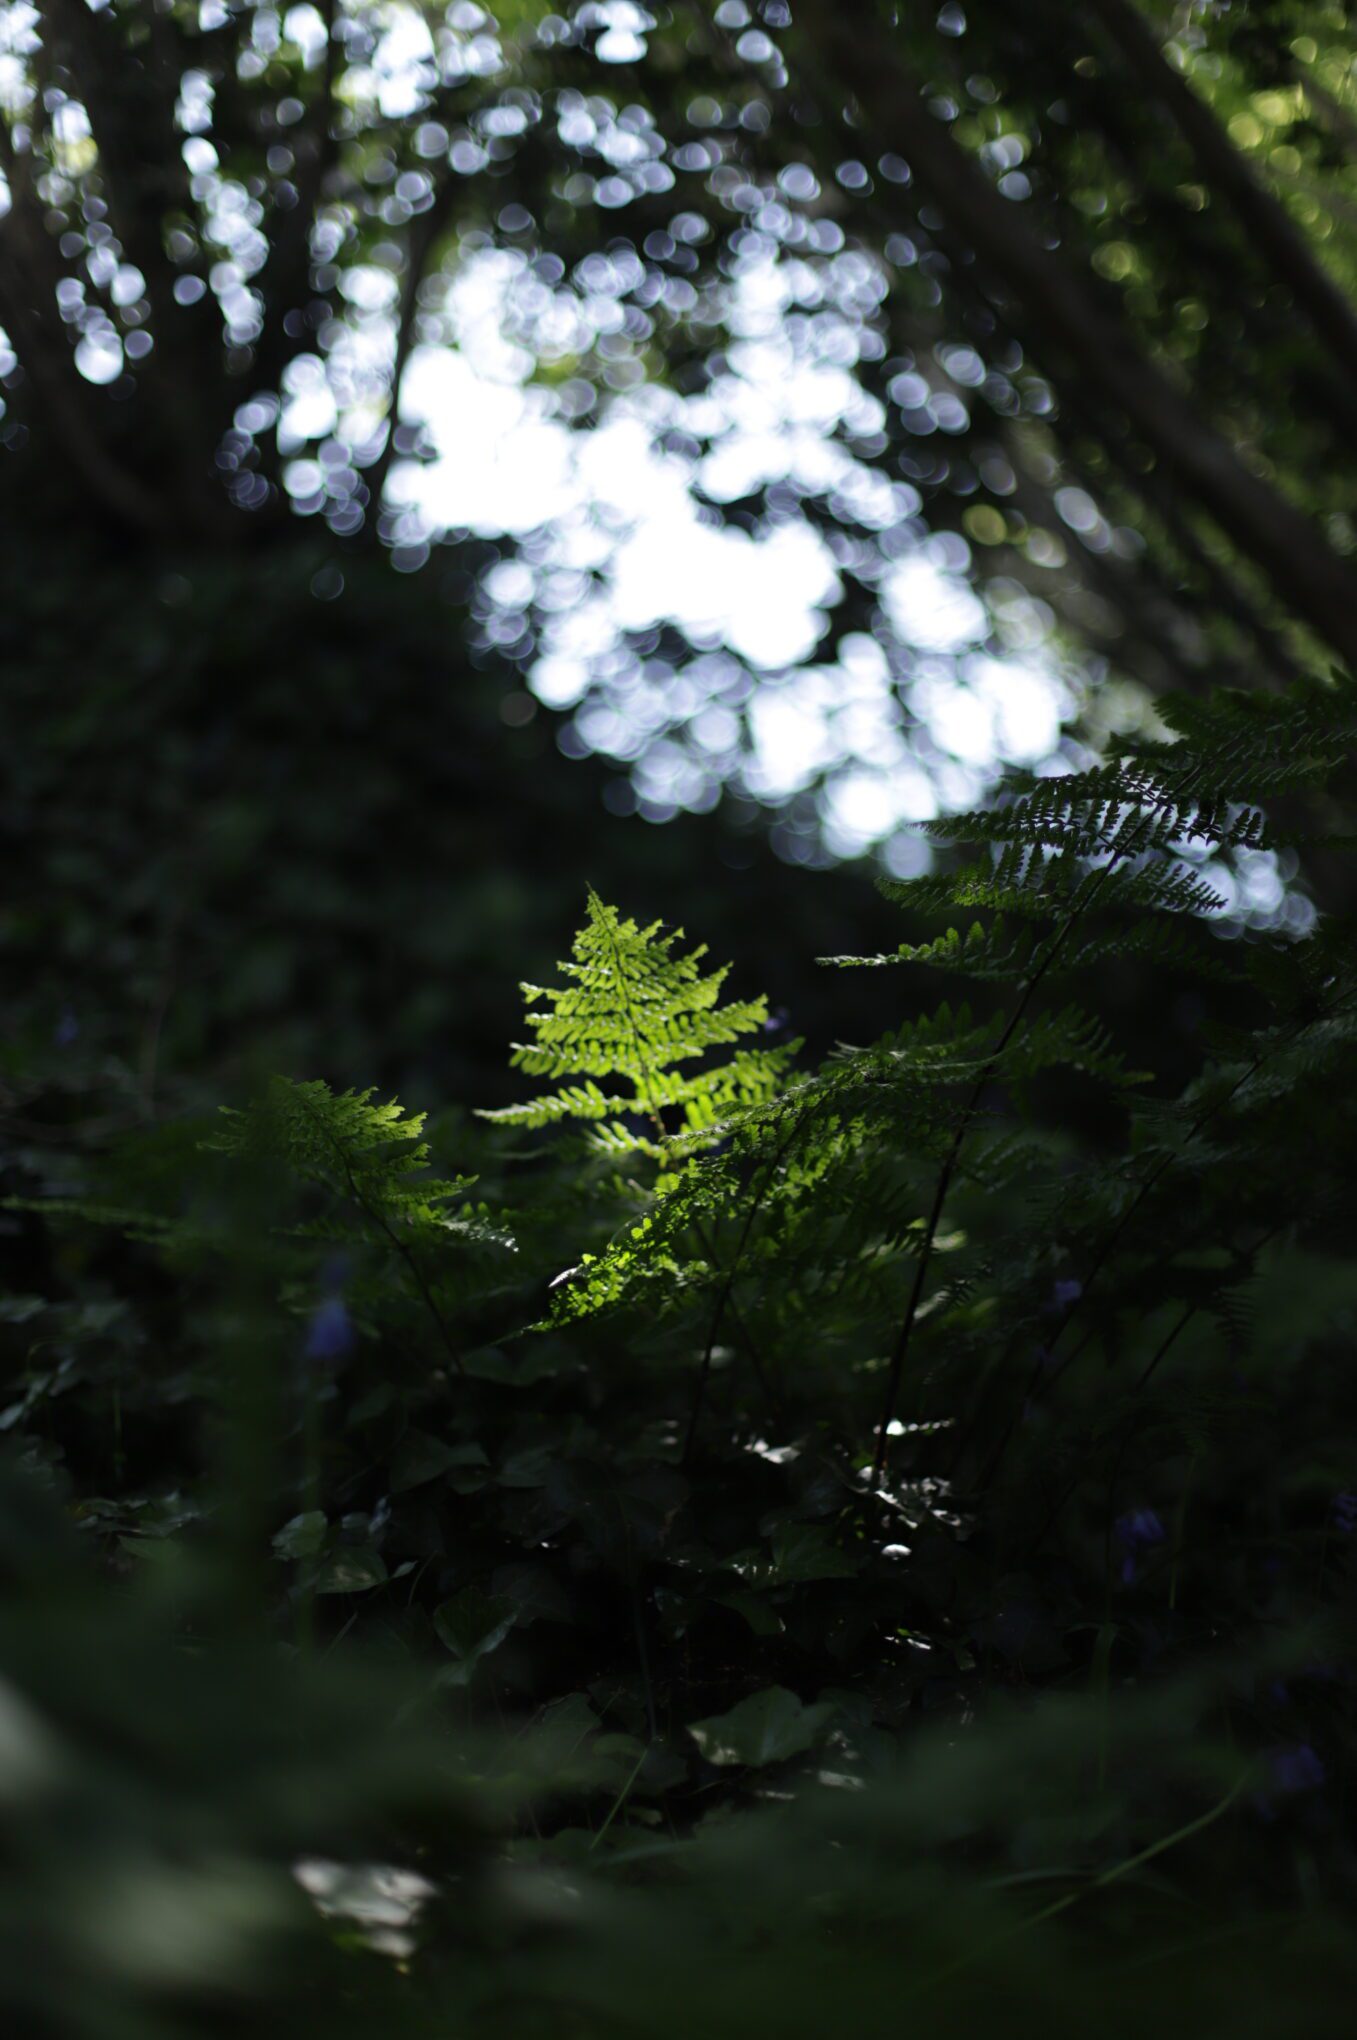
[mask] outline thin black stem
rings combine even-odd
[[[1135,1385],[1135,1392],[1138,1393],[1146,1387],[1161,1363],[1197,1312],[1199,1307],[1196,1303],[1189,1305],[1163,1339]]]
[[[1134,1393],[1139,1394],[1147,1385],[1157,1369],[1190,1321],[1202,1308],[1202,1303],[1194,1303],[1188,1307],[1166,1336],[1135,1384]],[[1078,1486],[1080,1477],[1077,1473],[1062,1490],[1055,1504],[1049,1512],[1030,1548],[1033,1554],[1039,1549]],[[1289,1214],[1259,1238],[1248,1251],[1246,1258],[1250,1262],[1267,1245],[1293,1222],[1294,1214]],[[1013,1433],[1011,1426],[1003,1441],[1005,1446]],[[990,1472],[997,1463],[997,1455]]]
[[[989,1485],[1015,1433],[1019,1417],[1046,1374],[1048,1387],[1062,1380],[1094,1337],[1096,1326],[1088,1325],[1073,1350],[1058,1369],[1048,1373],[1055,1349],[1088,1298],[1089,1292],[1108,1262],[1115,1247],[1149,1196],[1181,1154],[1171,1151],[1155,1165],[1104,1240],[1083,1277],[1082,1293],[1051,1339],[1050,1346],[1031,1372],[1026,1389],[1003,1432],[983,1476],[982,1485]],[[1187,1137],[1188,1146],[1229,1103],[1271,1057],[1300,1036],[1306,1028],[1334,1015],[1352,995],[1345,990],[1332,1004],[1306,1020],[1296,1023],[1272,1051],[1259,1054],[1227,1092],[1193,1122]],[[966,1440],[960,1440],[954,1465]]]
[[[705,1398],[719,1327],[727,1306],[731,1305],[732,1292],[750,1234],[776,1172],[794,1143],[808,1115],[802,1112],[796,1119],[787,1135],[765,1167],[757,1196],[751,1198],[737,1244],[714,1310],[703,1356],[696,1379],[683,1451],[680,1464],[685,1466],[689,1463]],[[773,1399],[758,1356],[746,1332],[746,1343],[765,1394],[772,1403]],[[715,1259],[707,1247],[709,1258]]]
[[[436,1325],[445,1348],[458,1374],[466,1374],[463,1360],[438,1302],[409,1244],[401,1239],[384,1215],[372,1207],[360,1188],[345,1150],[327,1127],[317,1118],[342,1167],[354,1201],[370,1222],[376,1225],[405,1264]]]
[[[945,1202],[973,1116],[985,1089],[1021,1023],[1038,988],[1097,889],[1114,866],[1115,859],[1096,876],[1085,898],[1067,915],[1032,972],[994,1050],[976,1079],[939,1175],[927,1221],[908,1304],[892,1356],[869,1485],[873,1493],[879,1488],[885,1469],[889,1432]]]
[[[1052,1348],[1063,1335],[1079,1309],[1086,1302],[1090,1289],[1108,1262],[1115,1247],[1151,1193],[1181,1155],[1178,1151],[1172,1151],[1162,1157],[1142,1183],[1136,1194],[1104,1240],[1083,1278],[1083,1289],[1075,1307],[1059,1328],[1052,1342]],[[1226,1093],[1196,1118],[1190,1127],[1185,1145],[1190,1145],[1210,1122],[1226,1109],[1244,1087],[1270,1059],[1270,1052],[1258,1054]],[[1351,994],[1344,992],[1333,1004],[1304,1021],[1296,1023],[1271,1054],[1291,1045],[1310,1026],[1330,1017],[1341,1008]],[[1061,1369],[1062,1375],[1084,1349],[1092,1335],[1090,1328]]]

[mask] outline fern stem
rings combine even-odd
[[[942,1169],[934,1197],[910,1299],[892,1357],[883,1415],[880,1422],[869,1486],[873,1492],[879,1487],[887,1458],[889,1425],[894,1416],[900,1385],[945,1200],[972,1119],[983,1092],[1026,1013],[1032,999],[1074,929],[1121,861],[1136,849],[1136,837],[1130,834],[1115,847],[1107,863],[1095,871],[1052,937],[1025,984],[997,1046],[976,1080]],[[1139,835],[1159,816],[1158,806],[1142,822]]]
[[[1116,1246],[1147,1199],[1181,1155],[1171,1153],[1163,1157],[1144,1180],[1135,1196],[1111,1229],[1084,1276],[1081,1296],[1051,1340],[1052,1353],[1087,1297],[1092,1286],[1106,1266]],[[1256,1056],[1226,1094],[1194,1120],[1187,1136],[1189,1146],[1212,1120],[1226,1109],[1244,1087],[1271,1058],[1266,1051]],[[1271,1052],[1279,1053],[1314,1025],[1338,1012],[1353,994],[1346,992],[1309,1019],[1296,1023]],[[1064,1377],[1095,1334],[1091,1325],[1059,1370],[1049,1378],[1052,1385]],[[1012,1436],[1014,1424],[1009,1423],[985,1478],[990,1479]],[[1039,1367],[1034,1373],[1026,1395],[1034,1393],[1042,1371]],[[1250,1251],[1255,1252],[1284,1227],[1280,1224]]]
[[[1198,1307],[1195,1303],[1189,1305],[1163,1339],[1135,1385],[1137,1393],[1145,1388],[1163,1360],[1193,1317],[1197,1314]]]
[[[757,1196],[751,1199],[733,1257],[715,1307],[702,1360],[696,1380],[683,1451],[680,1464],[686,1467],[690,1460],[707,1388],[716,1341],[723,1314],[728,1306],[735,1312],[731,1299],[736,1278],[751,1231],[775,1174],[794,1144],[808,1115],[803,1112],[796,1119],[787,1135],[763,1171],[763,1179]],[[770,1403],[774,1400],[759,1357],[746,1330],[745,1341],[761,1385]],[[710,1259],[716,1259],[699,1228],[699,1236]]]
[[[464,1363],[442,1311],[411,1247],[399,1237],[383,1214],[373,1209],[358,1189],[353,1173],[345,1157],[344,1166],[355,1200],[363,1212],[381,1231],[405,1264],[438,1329],[442,1342],[458,1373],[465,1374]]]
[[[741,1253],[752,1224],[755,1206],[751,1206],[735,1253],[718,1296],[710,1324],[702,1359],[696,1377],[680,1465],[686,1468],[690,1461],[703,1408],[719,1329],[724,1312],[730,1300]],[[699,1238],[709,1259],[715,1264],[715,1256],[699,1227]],[[755,1370],[761,1373],[758,1361]]]
[[[772,1416],[779,1420],[782,1413],[782,1402],[741,1309],[731,1295],[726,1306],[747,1352],[757,1381]]]
[[[888,1451],[889,1433],[945,1202],[974,1115],[985,1089],[1021,1023],[1033,997],[1087,905],[1087,898],[1069,913],[1056,932],[1027,981],[995,1049],[980,1072],[971,1091],[937,1181],[907,1307],[893,1351],[869,1483],[872,1493],[880,1487]],[[1111,863],[1098,874],[1088,898],[1111,869]]]
[[[1134,1217],[1178,1157],[1170,1152],[1155,1165],[1112,1228],[1083,1275],[1080,1297],[1053,1335],[1048,1349],[1031,1371],[1023,1394],[1002,1433],[980,1483],[985,1486],[992,1480],[1016,1430],[1019,1417],[1037,1391],[1057,1347]],[[1228,1092],[1194,1121],[1187,1136],[1189,1145],[1212,1119],[1228,1106],[1268,1059],[1266,1051],[1256,1056]],[[1276,1049],[1294,1041],[1319,1019],[1328,1018],[1343,1005],[1350,994],[1344,992],[1333,1004],[1308,1020],[1296,1023]],[[1066,1374],[1095,1334],[1091,1325],[1061,1368],[1049,1377],[1048,1386],[1059,1381]],[[966,1434],[958,1440],[952,1463],[954,1468],[975,1425],[974,1415]],[[1013,1348],[1010,1340],[1005,1360]]]
[[[618,991],[619,1001],[631,1035],[639,1073],[637,1087],[638,1099],[644,1100],[644,1110],[656,1128],[661,1141],[668,1136],[659,1105],[655,1098],[654,1072],[647,1052],[637,1016],[627,989],[628,985],[622,949],[612,938],[611,924],[604,920],[603,925]]]
[[[1080,1302],[1085,1299],[1090,1288],[1107,1263],[1115,1246],[1145,1201],[1179,1156],[1171,1152],[1163,1157],[1143,1183],[1131,1203],[1115,1224],[1085,1276]],[[1194,1121],[1188,1133],[1187,1144],[1195,1140],[1205,1127],[1231,1104],[1239,1092],[1271,1058],[1267,1051],[1258,1054],[1227,1092]],[[1275,1045],[1273,1053],[1279,1053],[1319,1021],[1330,1018],[1353,995],[1345,991],[1333,1004],[1306,1020],[1294,1024],[1285,1037]],[[1057,1336],[1062,1335],[1071,1319],[1067,1319]],[[1083,1348],[1084,1340],[1071,1358],[1071,1362]]]
[[[303,1514],[319,1513],[321,1501],[319,1414],[316,1377],[313,1365],[303,1358],[300,1368],[302,1458],[300,1504]],[[298,1614],[298,1642],[302,1652],[309,1652],[315,1645],[316,1566],[308,1563],[303,1569],[299,1587]]]
[[[406,1242],[401,1241],[384,1218],[379,1213],[376,1220],[407,1266],[437,1327],[444,1346],[458,1374],[465,1375],[464,1362],[442,1311],[413,1251]]]
[[[627,980],[620,946],[611,940],[609,931],[609,945],[620,1003],[632,1040],[638,1068],[637,1098],[642,1100],[661,1141],[668,1137],[662,1114],[654,1095],[654,1077],[637,1017],[627,990]],[[680,1464],[685,1467],[689,1462],[706,1393],[721,1316],[732,1287],[740,1249],[737,1248],[736,1260],[727,1278],[715,1310],[697,1377]],[[747,1226],[739,1244],[741,1249],[748,1231]],[[714,1261],[714,1257],[704,1241],[704,1249]],[[638,1624],[638,1643],[644,1648]],[[652,1738],[655,1733],[652,1707]]]
[[[1029,1547],[1029,1556],[1037,1552],[1078,1487],[1081,1475],[1077,1473],[1064,1486]],[[1135,1385],[1136,1395],[1146,1386],[1154,1371],[1190,1320],[1202,1306],[1194,1303],[1171,1330]],[[1268,1230],[1248,1251],[1246,1259],[1250,1260],[1292,1223],[1294,1214],[1289,1212],[1286,1217]],[[1016,1427],[1015,1419],[1007,1427],[984,1478],[986,1484],[991,1479]]]
[[[626,1801],[652,1746],[648,1743],[641,1751],[625,1781],[616,1796],[602,1824],[594,1835],[589,1845],[590,1852],[598,1848],[606,1836],[614,1820]]]
[[[337,1156],[349,1185],[352,1198],[370,1222],[377,1226],[406,1265],[438,1329],[442,1342],[458,1373],[465,1375],[464,1363],[445,1318],[414,1254],[407,1242],[401,1240],[384,1215],[372,1207],[360,1189],[347,1154],[324,1122],[318,1119],[324,1134]]]
[[[973,1969],[1014,1938],[1070,1910],[1085,1898],[1118,1882],[1146,1864],[1210,1827],[1229,1811],[1256,1770],[1252,1762],[1241,1771],[1222,1798],[1207,1811],[1090,1878],[1036,1912],[1012,1922],[997,1931],[977,1949],[969,1949],[922,1980],[922,1991],[929,1991],[967,1969]],[[1007,1880],[997,1880],[999,1889]]]

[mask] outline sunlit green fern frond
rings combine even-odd
[[[792,1050],[742,1046],[734,1055],[695,1071],[686,1066],[761,1031],[767,1024],[767,1000],[720,1001],[728,967],[704,971],[705,945],[681,951],[682,932],[628,920],[590,891],[585,923],[574,939],[571,959],[559,966],[568,983],[560,987],[523,986],[532,1041],[514,1046],[511,1064],[532,1077],[585,1079],[524,1102],[480,1115],[500,1123],[535,1128],[571,1120],[591,1125],[590,1145],[597,1151],[620,1156],[634,1150],[658,1157],[666,1135],[681,1132],[701,1137],[716,1125],[723,1113],[759,1104],[775,1095]],[[621,1087],[603,1092],[600,1078]]]

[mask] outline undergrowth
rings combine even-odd
[[[526,1026],[499,1106],[430,1116],[298,1073],[225,1110],[103,1138],[52,1061],[11,1068],[0,1557],[7,1585],[0,1625],[0,1996],[16,2032],[143,2037],[239,2031],[401,2035],[827,2034],[911,2022],[1138,2034],[1165,2011],[1271,2034],[1321,2031],[1353,1977],[1351,1539],[1357,1528],[1357,1264],[1352,1251],[1357,1113],[1357,972],[1350,925],[1319,915],[1303,937],[1247,933],[1223,920],[1210,877],[1242,851],[1314,848],[1306,803],[1352,752],[1357,690],[1342,683],[1176,705],[1172,733],[1080,773],[1011,780],[991,809],[935,825],[930,875],[884,886],[907,938],[878,957],[843,957],[842,1045],[816,1062],[679,933],[632,921],[593,894],[559,986],[525,987]],[[1088,995],[1109,966],[1203,993],[1197,1067],[1169,1078],[1128,1058]],[[898,1025],[854,1046],[853,967],[899,971]]]

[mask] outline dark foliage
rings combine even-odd
[[[849,1988],[865,2015],[995,2016],[1017,1996],[1019,2029],[1100,2017],[1128,2033],[1159,2003],[1230,2003],[1251,2030],[1302,2030],[1349,1980],[1351,1676],[1345,1608],[1357,1415],[1350,1392],[1354,1003],[1350,930],[1322,919],[1304,939],[1223,942],[1208,920],[1212,860],[1282,839],[1267,805],[1327,777],[1351,749],[1357,701],[1337,684],[1261,706],[1243,695],[1180,707],[1179,734],[1079,774],[1033,782],[939,832],[982,852],[893,893],[917,919],[955,906],[981,918],[869,962],[973,975],[981,1003],[916,1007],[882,1039],[811,1066],[740,1042],[766,1018],[674,940],[593,900],[563,991],[527,987],[536,1037],[515,1061],[565,1088],[474,1120],[412,1118],[373,1095],[278,1079],[244,1110],[85,1148],[18,1150],[10,1212],[49,1242],[46,1272],[9,1299],[12,1583],[4,1753],[14,1832],[7,1913],[52,1943],[51,1984],[16,1980],[13,2009],[55,2032],[192,2032],[243,2009],[282,2026],[308,1998],[336,2021],[400,2031],[736,2032],[763,2006],[780,2031],[819,2031]],[[1178,1086],[1128,1066],[1104,1027],[1056,988],[1113,952],[1230,987],[1231,1021],[1203,1031],[1197,1069]],[[1114,1138],[1090,1141],[1077,1108],[1084,1083],[1109,1090]],[[55,1498],[78,1527],[83,1556],[38,1524]]]

